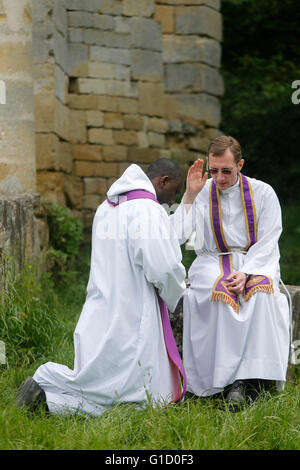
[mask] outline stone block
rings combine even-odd
[[[36,133],[35,137],[36,157],[36,168],[38,171],[43,170],[60,170],[59,153],[59,141],[58,137],[54,134],[40,133]]]
[[[118,99],[117,97],[117,104],[118,102],[117,109],[121,112],[126,113],[130,113],[134,114],[138,113],[139,108],[139,104],[137,99],[135,99],[119,97]]]
[[[138,86],[139,88],[139,113],[152,116],[166,116],[166,101],[164,93],[163,85],[159,83],[155,83],[139,82]]]
[[[114,129],[122,129],[124,126],[123,121],[123,117],[121,113],[105,113],[104,116],[104,127]]]
[[[1,79],[6,80],[7,77],[13,74],[17,73],[22,76],[30,76],[32,73],[31,65],[31,61],[27,58],[31,56],[31,46],[30,42],[26,42],[14,40],[10,40],[9,36],[5,40],[5,35],[1,33],[0,64],[0,73]]]
[[[70,11],[67,13],[68,21],[68,25],[69,27],[84,28],[93,28],[94,26],[94,17],[92,13],[84,11]]]
[[[69,85],[68,77],[62,69],[58,65],[54,65],[54,83],[55,95],[62,103],[66,104],[68,100],[68,83]]]
[[[131,22],[130,18],[119,17],[115,17],[115,31],[117,32],[126,33],[130,33],[131,29]]]
[[[165,141],[165,136],[162,134],[157,133],[153,132],[149,132],[148,135],[148,139],[150,147],[164,147],[166,142]]]
[[[147,49],[157,51],[162,51],[162,34],[161,27],[160,23],[152,19],[144,18],[136,18],[136,17],[132,19],[131,27],[132,43],[133,48]]]
[[[98,29],[105,30],[116,30],[116,17],[108,15],[94,13],[93,16],[94,20],[93,27]],[[130,32],[128,31],[117,31],[120,32]]]
[[[113,177],[118,176],[118,163],[104,162],[96,163],[95,176],[108,177]]]
[[[91,110],[96,110],[98,107],[98,102],[96,98],[95,100],[95,95],[88,95],[86,94],[82,95],[71,93],[68,97],[68,101],[69,107],[74,109]]]
[[[152,131],[157,133],[161,133],[164,134],[168,132],[168,122],[166,119],[154,118],[148,118],[147,121],[147,129],[148,131]]]
[[[135,82],[115,80],[95,79],[84,78],[80,78],[76,80],[79,93],[106,95],[118,96],[133,97],[138,96],[138,90],[137,86]]]
[[[106,161],[125,161],[127,158],[127,148],[126,146],[118,145],[113,145],[111,146],[103,146],[103,160]]]
[[[137,134],[135,131],[127,130],[122,130],[118,131],[114,131],[113,134],[115,144],[132,145],[137,145],[138,143],[138,139]]]
[[[88,62],[88,76],[92,78],[117,79],[115,80],[130,80],[130,67],[125,65],[119,64],[114,64],[94,62]]]
[[[118,15],[116,16],[122,15],[123,5],[123,4],[122,0],[101,0],[101,2],[98,1],[98,8],[100,13],[111,15]]]
[[[196,5],[205,5],[218,10],[220,9],[220,1],[222,0],[156,0],[156,3],[160,4],[177,5],[191,5],[189,6]]]
[[[84,195],[83,198],[82,207],[85,209],[91,209],[96,210],[102,201],[103,199],[100,195],[94,194],[90,194],[88,195]]]
[[[67,198],[72,208],[80,207],[82,206],[83,198],[83,183],[81,178],[69,175],[68,174],[65,178],[65,185],[64,187]]]
[[[94,177],[94,178],[87,177],[85,178],[84,179],[84,193],[87,194],[105,194],[107,190],[107,179],[103,178],[98,178]]]
[[[77,176],[81,176],[85,177],[90,176],[95,176],[96,168],[96,162],[88,161],[84,161],[76,160],[74,164],[75,170],[75,175]]]
[[[46,132],[50,133],[54,131],[55,102],[55,98],[52,94],[46,93],[48,94],[40,93],[35,95],[35,128],[36,132]]]
[[[104,31],[97,29],[87,29],[83,31],[83,42],[87,44],[94,45],[103,46],[113,48],[129,49],[130,45],[131,39],[129,34],[125,33],[120,33],[108,31]]]
[[[206,35],[219,41],[222,41],[222,19],[221,14],[217,11],[205,6],[194,7],[187,6],[185,7],[176,7],[175,12],[176,17],[175,24],[175,30],[177,34],[193,34]]]
[[[60,137],[65,140],[69,141],[70,139],[70,111],[68,107],[63,104],[56,98],[55,97],[54,104],[54,132]]]
[[[90,12],[98,12],[99,10],[99,0],[84,0],[84,3],[83,0],[65,0],[65,3],[67,10],[74,10],[74,11],[78,10],[82,11],[82,10]]]
[[[194,64],[167,64],[165,67],[165,73],[164,78],[165,88],[167,92],[172,92],[193,91],[206,92],[220,97],[223,93],[223,80],[217,69],[201,64],[202,65]]]
[[[139,49],[135,49],[131,51],[131,64],[132,78],[135,80],[151,81],[154,82],[161,81],[163,77],[163,72],[162,53],[148,50]]]
[[[35,142],[34,125],[33,121],[24,121],[10,120],[1,122],[0,135],[0,154],[1,158],[0,167],[0,193],[15,192],[36,192],[36,187],[35,152],[34,153]]]
[[[163,34],[169,33],[173,33],[174,31],[174,7],[166,5],[156,5],[155,14],[154,19],[161,24]]]
[[[69,138],[70,142],[75,143],[84,143],[87,141],[86,118],[86,112],[81,110],[72,110],[72,108],[69,112],[70,117],[69,128]]]
[[[63,36],[60,32],[54,29],[53,32],[53,47],[55,59],[56,63],[63,69],[61,70],[68,71],[69,57],[69,53],[68,49],[67,38]]]
[[[128,129],[137,130],[142,130],[144,126],[144,120],[142,116],[131,114],[127,114],[123,116],[124,128]]]
[[[86,123],[88,127],[102,127],[104,122],[104,116],[103,112],[94,110],[91,110],[86,112]]]
[[[139,16],[150,17],[153,15],[155,8],[155,2],[152,0],[140,0],[138,1],[134,0],[124,0],[123,3],[123,14],[126,16]]]
[[[97,109],[104,111],[118,111],[118,102],[119,98],[110,96],[106,96],[102,95],[104,96],[97,96],[97,100],[94,99],[97,104]]]
[[[163,40],[163,63],[175,63],[198,62],[204,63],[216,67],[220,67],[221,57],[221,48],[218,41],[208,38],[200,38],[196,36],[192,36],[164,35]]]
[[[147,133],[144,131],[139,131],[137,135],[138,135],[138,147],[143,148],[148,148],[149,146],[149,142]]]
[[[97,145],[80,144],[76,144],[72,146],[72,158],[75,160],[96,161],[102,161],[102,155],[101,146]]]
[[[160,158],[160,151],[159,149],[151,148],[144,148],[132,147],[128,149],[128,160],[135,162],[137,161],[143,163],[151,163],[157,159]]]
[[[68,44],[68,52],[67,71],[69,76],[74,77],[83,76],[87,76],[88,72],[89,46],[83,44]]]
[[[60,169],[66,173],[71,173],[73,168],[73,164],[71,152],[71,144],[68,142],[60,141],[59,144],[59,155]]]
[[[106,63],[104,62],[119,64],[130,65],[131,61],[130,56],[130,51],[126,49],[112,48],[108,47],[94,46],[92,45],[90,48],[90,61],[97,61],[102,63]],[[84,47],[89,47],[87,46],[81,46]]]
[[[180,118],[190,120],[195,120],[195,122],[199,124],[199,122],[206,126],[213,127],[219,127],[221,115],[220,112],[220,102],[216,97],[206,94],[198,93],[200,94],[173,94],[168,96],[168,107],[167,105],[169,119],[173,119]]]
[[[92,128],[88,130],[88,139],[90,143],[98,143],[106,145],[111,145],[114,143],[112,130],[108,129],[94,128]]]
[[[37,189],[42,199],[65,206],[66,204],[66,200],[64,190],[65,181],[65,177],[64,173],[60,172],[46,171],[41,171],[37,173]]]

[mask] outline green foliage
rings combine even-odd
[[[282,202],[292,201],[299,198],[298,183],[300,172],[296,152],[299,136],[300,105],[292,104],[291,97],[294,90],[291,87],[293,81],[300,78],[300,43],[298,39],[299,33],[300,12],[296,0],[272,0],[222,0],[222,11],[224,18],[223,73],[225,84],[225,93],[222,103],[222,119],[221,128],[224,133],[233,135],[240,141],[246,162],[244,169],[245,174],[266,181],[273,186]]]
[[[50,235],[50,240],[49,257],[53,272],[62,276],[62,273],[70,266],[70,262],[73,261],[78,252],[79,245],[82,240],[83,227],[82,222],[78,219],[69,215],[68,209],[60,205],[48,202],[44,203],[48,213],[48,220]]]
[[[21,274],[15,274],[10,267],[10,263],[7,261],[3,283],[1,287],[0,312],[0,339],[5,343],[8,365],[9,367],[19,365],[27,365],[34,362],[39,358],[52,351],[54,337],[59,332],[59,325],[56,313],[56,296],[51,278],[48,273],[39,278],[37,277],[34,267],[29,264]]]

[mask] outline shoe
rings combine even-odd
[[[247,381],[245,380],[236,380],[231,387],[225,398],[225,401],[230,404],[237,405],[243,405],[246,401],[246,397]]]
[[[23,406],[27,407],[31,411],[35,411],[39,405],[43,404],[43,405],[48,412],[48,408],[46,399],[46,395],[44,391],[32,377],[27,377],[21,385],[18,391],[17,396],[17,403],[18,407],[23,407]]]

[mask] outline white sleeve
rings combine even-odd
[[[264,275],[269,276],[273,278],[279,266],[279,254],[278,241],[282,231],[281,208],[277,197],[273,189],[268,185],[262,196],[260,212],[257,216],[257,241],[248,251],[241,271],[251,274]]]
[[[151,237],[140,237],[135,240],[130,240],[131,248],[133,252],[134,262],[141,267],[147,280],[157,288],[161,297],[165,302],[172,313],[175,309],[186,288],[185,279],[186,275],[186,271],[181,262],[182,258],[181,250],[175,233],[168,216],[164,209],[151,203],[144,206],[143,220],[143,224],[147,224],[151,233]]]
[[[196,228],[196,207],[197,209],[196,200],[189,208],[188,212],[182,200],[180,204],[174,213],[170,215],[170,220],[178,239],[180,245],[184,244],[188,240],[192,233]]]

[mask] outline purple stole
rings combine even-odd
[[[239,174],[240,186],[245,219],[248,243],[244,250],[247,251],[257,240],[257,233],[256,214],[254,200],[251,185],[247,178],[243,174]],[[211,300],[216,301],[222,301],[231,305],[235,312],[239,313],[239,300],[238,296],[232,294],[227,288],[225,279],[233,270],[231,254],[225,254],[219,256],[221,274],[215,281],[212,292]],[[210,190],[210,217],[212,230],[217,248],[220,253],[225,253],[230,252],[230,248],[227,244],[223,233],[222,220],[221,204],[219,191],[213,179]],[[243,294],[245,302],[254,294],[259,291],[269,293],[273,293],[273,283],[271,278],[261,275],[253,276],[246,282]]]
[[[167,306],[160,296],[156,287],[155,292],[159,303],[164,339],[170,363],[172,375],[173,389],[173,402],[177,402],[184,396],[186,389],[186,377],[185,370],[180,357],[174,337],[168,314]],[[120,195],[118,202],[114,203],[107,198],[108,203],[114,207],[126,201],[137,199],[151,199],[157,203],[159,203],[153,193],[143,190],[134,190]]]

